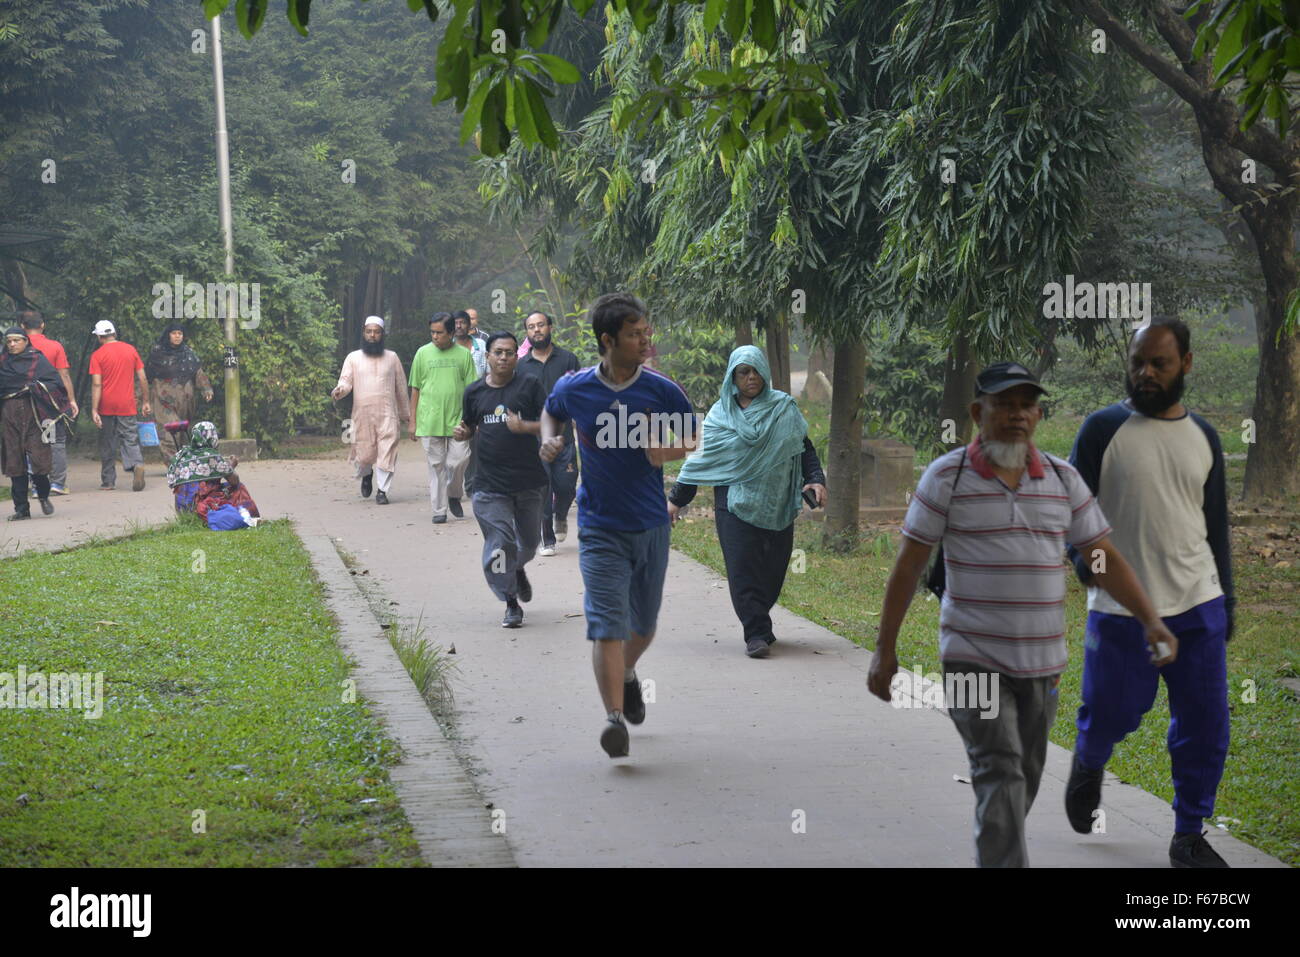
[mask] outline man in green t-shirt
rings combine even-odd
[[[448,510],[459,519],[464,515],[460,502],[463,492],[464,471],[469,455],[469,441],[457,441],[452,435],[461,419],[463,394],[466,387],[478,378],[473,356],[467,349],[457,346],[453,338],[455,323],[450,313],[438,312],[430,322],[431,342],[418,349],[413,360],[409,381],[411,389],[411,441],[421,440],[426,453],[434,524],[446,523]]]

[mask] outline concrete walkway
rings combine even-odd
[[[964,748],[946,715],[932,710],[893,708],[869,695],[864,684],[870,652],[780,608],[773,615],[779,642],[769,660],[747,660],[722,578],[678,553],[672,554],[658,636],[638,671],[656,684],[646,723],[631,729],[631,758],[611,762],[597,744],[603,717],[584,636],[574,522],[556,557],[536,559],[529,569],[535,592],[522,630],[500,629],[502,605],[491,597],[479,569],[480,535],[472,518],[431,526],[424,465],[417,447],[405,442],[389,507],[361,499],[342,459],[245,463],[240,470],[265,516],[291,515],[304,535],[327,534],[355,556],[410,624],[421,617],[429,637],[456,650],[457,744],[484,799],[505,813],[506,837],[520,865],[693,866],[971,866],[973,800]],[[1038,867],[1165,867],[1173,813],[1163,801],[1108,777],[1104,798],[1106,834],[1077,836],[1065,821],[1062,802],[1070,755],[1052,745],[1038,801],[1029,819],[1030,860]],[[18,539],[0,543],[0,554],[56,544],[126,520],[161,521],[171,513],[165,485],[152,477],[145,493],[83,491],[56,501],[59,513],[0,530]],[[1285,865],[1213,828],[1209,838],[1232,866]],[[89,489],[96,474],[91,463],[76,463],[72,487]],[[1064,702],[1059,720],[1069,720],[1076,702]]]

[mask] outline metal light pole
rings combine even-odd
[[[234,257],[229,164],[224,91],[220,21],[219,15],[211,19],[216,127],[216,142],[219,185],[219,216],[225,251],[225,269],[227,276],[227,297],[224,321],[225,348],[223,358],[225,393],[226,437],[233,439],[242,438],[240,402],[240,384],[237,353],[235,348],[238,311],[234,281]]]

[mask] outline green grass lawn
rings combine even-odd
[[[1296,642],[1296,610],[1300,605],[1300,568],[1274,569],[1238,553],[1235,567],[1239,607],[1237,635],[1227,648],[1233,739],[1215,813],[1226,818],[1230,833],[1294,865],[1300,864],[1300,772],[1295,759],[1300,750],[1300,702],[1278,679],[1300,675],[1300,649]],[[897,547],[898,532],[880,530],[850,554],[840,555],[820,549],[821,523],[798,522],[795,546],[805,550],[806,571],[787,576],[781,605],[867,648],[873,648],[884,589]],[[1121,779],[1170,802],[1173,796],[1165,737],[1168,721],[1168,699],[1162,682],[1155,705],[1138,730],[1118,746],[1108,768]],[[1076,732],[1073,718],[1080,699],[1086,593],[1070,574],[1066,616],[1071,663],[1061,684],[1061,709],[1051,735],[1053,742],[1072,750]],[[924,591],[915,598],[898,636],[897,651],[900,667],[938,671],[938,602]],[[724,567],[712,520],[698,517],[681,521],[673,532],[674,546],[722,574]],[[1254,703],[1246,702],[1248,683],[1254,682]],[[711,492],[700,490],[704,502],[711,502]]]
[[[103,712],[97,720],[67,709],[0,709],[0,866],[420,866],[419,852],[388,776],[399,750],[363,705],[344,701],[348,668],[306,553],[286,521],[236,533],[215,533],[190,520],[123,540],[0,562],[0,605],[5,623],[0,672],[103,672]]]

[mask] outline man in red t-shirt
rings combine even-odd
[[[24,310],[20,316],[21,325],[27,332],[31,345],[48,359],[58,373],[71,401],[71,416],[75,420],[79,413],[69,372],[69,364],[64,347],[57,341],[44,336],[45,321],[39,313],[33,310]],[[56,427],[52,449],[53,465],[49,476],[52,495],[66,495],[67,460],[66,453],[67,427],[60,419]]]
[[[101,490],[113,490],[116,482],[115,460],[120,446],[124,469],[133,473],[133,491],[141,491],[145,484],[145,471],[137,433],[137,410],[134,382],[138,381],[143,396],[141,408],[146,417],[152,414],[149,398],[149,389],[143,362],[133,346],[117,340],[115,328],[111,322],[101,319],[92,330],[102,344],[91,356],[89,368],[92,378],[92,417],[96,427],[100,428]]]

